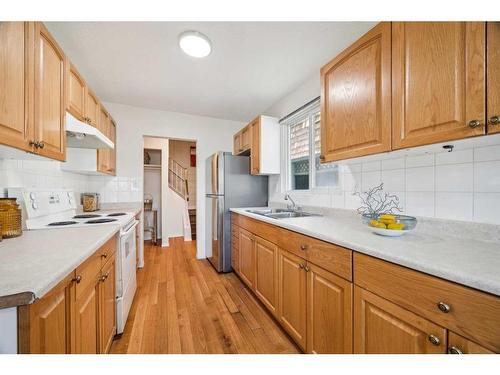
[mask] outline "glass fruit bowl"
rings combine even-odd
[[[362,222],[370,228],[374,233],[385,236],[396,237],[404,235],[415,228],[417,224],[417,219],[414,217],[404,215],[392,214],[382,214],[376,215],[362,214]]]

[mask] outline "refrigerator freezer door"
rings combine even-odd
[[[224,152],[218,152],[207,158],[206,163],[206,195],[224,195]]]
[[[224,247],[224,226],[223,222],[224,216],[224,197],[216,196],[207,196],[206,199],[207,224],[206,231],[208,240],[206,244],[207,254],[207,258],[218,272],[223,272],[223,265],[224,255],[223,251]]]

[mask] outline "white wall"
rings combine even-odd
[[[138,181],[140,191],[138,195],[142,198],[143,150],[143,136],[151,136],[180,139],[189,139],[197,142],[197,148],[198,168],[196,168],[198,185],[197,194],[197,225],[198,231],[197,254],[199,258],[205,258],[205,245],[203,239],[205,235],[204,216],[205,218],[205,187],[203,181],[205,181],[205,160],[208,156],[217,151],[232,151],[232,135],[245,125],[244,123],[205,117],[142,108],[113,103],[105,103],[105,105],[117,123],[117,179],[122,178],[131,181]]]

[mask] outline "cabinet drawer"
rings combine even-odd
[[[437,323],[494,351],[500,351],[500,298],[495,296],[447,281],[416,271],[368,256],[354,253],[354,283]]]
[[[90,285],[95,285],[97,282],[100,275],[101,265],[101,258],[102,252],[100,248],[86,260],[86,261],[76,268],[76,278],[80,280],[75,283],[76,286],[75,291],[77,300],[81,296]]]
[[[314,264],[319,266],[348,280],[352,280],[352,251],[341,247],[300,234],[286,230],[282,230],[278,239],[278,246],[303,258]]]
[[[98,250],[101,258],[101,266],[103,266],[108,263],[116,252],[117,248],[117,238],[118,237],[114,236],[109,240]]]

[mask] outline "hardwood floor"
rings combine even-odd
[[[111,353],[266,353],[272,354],[283,353],[300,353],[295,345],[234,273],[218,274],[206,260],[195,259],[196,241],[184,242],[182,238],[171,239],[170,248],[163,248],[145,244],[145,268],[138,270],[138,288],[124,332],[120,338],[115,339],[111,348]]]

